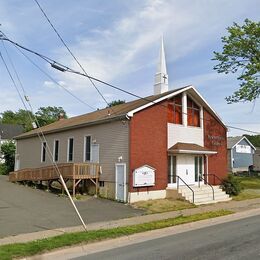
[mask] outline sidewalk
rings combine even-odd
[[[105,222],[99,222],[87,224],[87,230],[107,229],[117,227],[139,224],[153,221],[167,219],[176,217],[182,215],[186,216],[209,211],[214,211],[224,209],[232,210],[235,212],[240,212],[260,208],[260,198],[255,199],[240,201],[231,201],[227,202],[208,205],[200,206],[196,208],[180,210],[181,211],[174,211],[162,213],[146,215],[128,218],[117,220]],[[64,233],[72,232],[85,231],[81,225],[77,227],[73,227],[57,229],[43,231],[18,235],[4,238],[0,239],[0,245],[15,243],[21,243],[31,241],[33,240],[46,238],[63,234]]]

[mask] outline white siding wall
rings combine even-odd
[[[74,158],[73,162],[83,162],[84,154],[84,137],[89,134],[100,148],[99,158],[103,173],[100,178],[100,180],[108,181],[114,183],[115,179],[115,163],[118,162],[118,157],[122,157],[122,162],[125,162],[127,166],[127,174],[128,172],[128,163],[129,157],[128,149],[129,145],[128,130],[128,123],[123,124],[121,121],[115,121],[109,123],[85,127],[46,135],[47,142],[50,147],[51,152],[53,152],[54,139],[59,139],[59,161],[56,163],[63,163],[67,162],[67,154],[68,138],[74,137]],[[33,168],[46,166],[52,164],[46,153],[46,162],[41,162],[41,144],[38,137],[32,137],[30,138],[17,140],[17,153],[20,157],[20,169],[27,168]]]
[[[203,128],[201,127],[196,127],[186,126],[169,123],[168,124],[168,149],[178,142],[189,143],[194,143],[199,145],[204,146]]]

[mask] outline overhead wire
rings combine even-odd
[[[42,58],[48,63],[51,65],[56,64],[62,67],[65,71],[81,75],[89,78],[93,80],[101,83],[117,90],[127,94],[146,101],[155,104],[157,104],[166,108],[169,106],[161,104],[150,99],[145,97],[141,97],[141,96],[126,90],[104,81],[92,76],[74,70],[69,67],[58,62],[48,57],[30,49],[23,46],[11,40],[5,36],[4,38],[0,36],[0,39],[5,40],[15,45],[16,46],[36,55],[41,58]],[[247,129],[243,129],[243,131],[249,132],[257,134],[260,134],[259,132],[253,131]],[[229,126],[226,125],[226,127],[231,128],[238,130],[242,130],[241,129],[237,129],[237,127]],[[200,117],[200,119],[210,121],[210,119],[207,119]],[[184,114],[188,115],[188,113],[182,112],[182,114]],[[119,112],[121,111],[117,111],[117,113]]]
[[[52,81],[52,82],[60,87],[66,92],[78,101],[86,106],[92,110],[95,111],[98,109],[96,108],[95,108],[80,98],[65,87],[56,80],[49,74],[45,71],[37,64],[27,55],[16,45],[13,46],[26,58],[26,59],[40,71]],[[4,41],[2,40],[3,45],[4,45]]]
[[[107,105],[108,107],[109,105],[109,103],[101,92],[93,81],[88,75],[88,74],[84,68],[76,57],[65,42],[57,30],[54,26],[52,22],[50,20],[46,13],[41,6],[37,0],[34,0],[34,1],[37,5],[48,22],[52,28],[55,32],[58,37],[70,54],[78,65],[82,70],[96,90]],[[113,111],[112,107],[111,110]]]
[[[36,132],[41,143],[45,142],[46,144],[47,151],[47,155],[55,170],[67,194],[74,209],[82,224],[84,229],[87,230],[87,229],[86,225],[79,212],[70,194],[62,175],[59,168],[57,164],[53,159],[53,153],[52,153],[45,136],[37,119],[35,115],[29,99],[26,95],[24,97],[28,104],[29,105],[32,116],[30,114],[27,106],[26,105],[17,85],[5,60],[3,56],[1,50],[0,52],[0,56],[3,63],[14,86],[23,104],[25,109],[28,113],[28,116],[32,124],[34,122],[32,118],[33,115],[35,121],[38,125],[39,127]],[[7,51],[7,49],[5,49],[7,54],[7,56],[13,69],[14,70],[19,83],[20,84],[24,94],[26,94],[24,88],[17,71]]]

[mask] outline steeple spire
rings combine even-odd
[[[165,54],[164,49],[164,47],[163,36],[161,40],[161,45],[159,58],[159,62],[157,66],[157,71],[155,75],[154,91],[154,95],[163,93],[168,91],[168,76],[166,66]]]

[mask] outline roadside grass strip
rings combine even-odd
[[[228,215],[235,212],[228,210],[219,210],[217,211],[213,211],[196,214],[188,216],[180,216],[173,218],[146,223],[128,226],[109,229],[91,230],[93,231],[84,232],[68,233],[50,238],[42,239],[30,242],[24,243],[20,243],[4,245],[0,246],[0,260],[7,260],[29,256],[47,252],[58,248],[67,247],[80,244],[87,244],[87,243],[99,241],[107,239],[111,239],[119,237],[147,231],[164,228],[178,225],[202,220]]]

